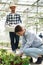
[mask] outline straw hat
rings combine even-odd
[[[15,3],[10,3],[10,10],[12,8],[16,8],[16,7]]]

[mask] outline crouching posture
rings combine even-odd
[[[28,31],[22,28],[21,26],[17,25],[15,28],[15,33],[18,35],[23,37],[22,42],[23,40],[22,45],[20,49],[20,55],[24,54],[22,53],[26,54],[26,55],[31,57],[30,62],[32,62],[32,57],[38,58],[36,62],[34,63],[39,64],[42,62],[43,56],[43,45],[39,37],[38,38],[35,34]]]

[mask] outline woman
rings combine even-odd
[[[30,61],[32,62],[32,57],[38,58],[37,62],[34,63],[39,64],[42,62],[43,56],[43,45],[39,37],[38,37],[34,34],[24,29],[19,25],[18,24],[15,28],[15,33],[19,36],[23,36],[22,42],[23,40],[22,45],[20,49],[20,54],[18,55],[22,56],[23,53],[26,54],[26,55],[31,57]]]

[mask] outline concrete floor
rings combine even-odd
[[[43,61],[41,64],[29,64],[32,65],[43,65]]]
[[[29,64],[32,65],[43,65],[43,60],[41,64]]]

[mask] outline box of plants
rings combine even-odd
[[[7,50],[1,49],[0,52],[0,65],[29,65],[29,57],[23,58],[19,57],[21,56],[16,56],[16,55],[9,52],[8,54]]]

